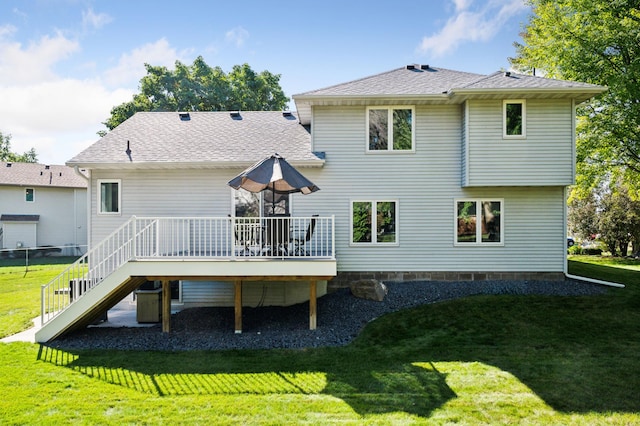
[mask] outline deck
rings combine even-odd
[[[41,320],[43,326],[37,341],[48,341],[72,329],[85,325],[113,306],[144,281],[161,281],[163,285],[163,331],[170,332],[170,296],[168,288],[170,281],[179,279],[229,281],[233,282],[235,291],[236,332],[241,332],[242,305],[241,300],[243,282],[257,280],[306,281],[310,282],[310,328],[315,328],[315,315],[316,283],[320,280],[329,280],[337,274],[335,251],[334,217],[263,217],[257,218],[201,217],[180,218],[172,217],[133,217],[56,278],[42,288]]]

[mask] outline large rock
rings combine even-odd
[[[355,281],[350,284],[351,293],[356,297],[369,300],[379,301],[383,301],[388,292],[386,285],[379,281],[374,279],[365,279],[363,280]]]

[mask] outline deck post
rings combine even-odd
[[[242,334],[242,280],[235,280],[234,283],[235,297],[234,295],[235,318],[235,334]]]
[[[315,330],[317,321],[317,281],[314,279],[310,281],[310,289],[309,310],[310,330]]]
[[[165,334],[170,332],[171,315],[171,290],[170,281],[167,279],[163,279],[162,282],[162,330]]]

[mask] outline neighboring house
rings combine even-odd
[[[243,305],[288,304],[310,299],[311,328],[315,327],[315,296],[325,291],[327,281],[340,286],[354,279],[408,280],[563,279],[566,268],[566,187],[575,181],[575,106],[606,90],[601,86],[500,72],[488,76],[417,65],[412,65],[366,78],[294,96],[297,112],[244,112],[138,113],[66,164],[90,170],[90,246],[98,251],[94,259],[118,258],[98,272],[82,275],[73,281],[93,290],[93,301],[53,316],[45,309],[44,320],[59,323],[37,337],[43,342],[98,315],[95,306],[108,307],[146,280],[159,280],[163,287],[163,313],[169,313],[170,283],[175,306],[234,305],[237,331]],[[322,189],[307,196],[296,194],[274,200],[269,192],[256,195],[232,190],[226,183],[246,167],[276,151]],[[264,231],[247,231],[269,227],[272,213],[284,213],[298,231],[307,228],[315,214],[316,229],[302,251],[288,251],[285,255],[264,251]],[[46,292],[59,293],[69,280],[52,283]],[[300,290],[308,288],[294,280],[311,281],[311,293]],[[242,293],[242,281],[253,283]]]
[[[87,242],[87,179],[77,174],[73,168],[61,165],[45,165],[33,163],[7,162],[0,162],[0,248],[4,257],[12,255],[14,249],[54,246],[60,248],[59,254],[76,255],[85,253]]]

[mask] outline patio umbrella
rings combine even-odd
[[[237,190],[241,188],[256,193],[264,190],[269,189],[278,194],[287,194],[299,192],[303,194],[308,194],[319,190],[319,188],[305,177],[292,166],[282,157],[278,153],[259,161],[228,182],[228,185]]]

